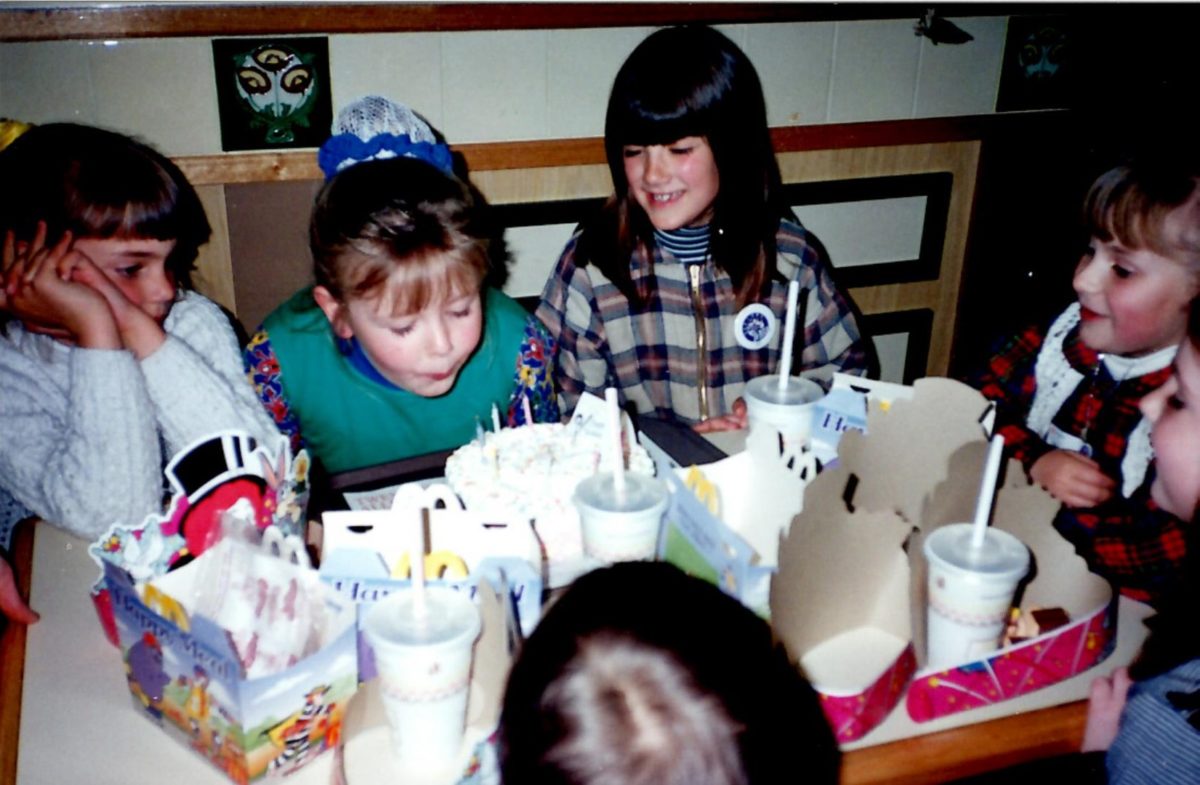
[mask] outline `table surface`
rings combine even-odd
[[[5,628],[0,663],[0,781],[28,785],[58,785],[65,782],[119,783],[126,785],[161,782],[166,771],[179,783],[222,784],[228,780],[185,747],[159,734],[147,717],[133,709],[117,651],[104,639],[87,591],[99,574],[84,542],[43,523],[18,533],[13,552],[15,566],[43,620],[27,629],[12,624]],[[1141,620],[1150,613],[1147,607],[1122,598],[1119,609],[1118,644],[1114,654],[1094,669],[1022,698],[919,725],[911,721],[901,707],[865,738],[846,748],[842,783],[921,783],[938,782],[1078,749],[1084,722],[1087,689],[1092,679],[1132,660],[1146,632]],[[288,779],[296,785],[326,784],[332,776],[333,756],[327,754]]]

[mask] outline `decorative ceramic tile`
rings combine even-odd
[[[290,38],[212,39],[213,64],[220,119],[222,148],[227,151],[317,147],[328,137],[332,119],[327,38],[321,37]]]

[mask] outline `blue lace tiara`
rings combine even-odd
[[[414,141],[406,134],[399,135],[387,133],[378,134],[366,141],[351,133],[343,133],[330,137],[318,150],[318,163],[327,180],[348,166],[365,161],[398,157],[410,157],[425,161],[449,175],[454,175],[451,150],[446,144]]]

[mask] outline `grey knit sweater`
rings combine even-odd
[[[0,336],[0,488],[32,513],[84,538],[95,539],[114,522],[133,525],[163,506],[163,462],[178,450],[196,440],[222,429],[241,428],[274,449],[280,437],[244,375],[239,344],[225,316],[214,303],[191,291],[175,303],[164,325],[168,340],[140,363],[129,351],[76,348],[25,330],[13,321]]]

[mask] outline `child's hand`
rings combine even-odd
[[[1100,677],[1092,681],[1090,689],[1087,718],[1080,752],[1105,751],[1110,747],[1118,732],[1120,717],[1126,703],[1128,692],[1132,684],[1127,668],[1121,667],[1115,670],[1110,677]]]
[[[89,287],[71,280],[74,267],[85,259],[71,248],[73,239],[69,231],[52,247],[45,246],[46,226],[40,222],[32,242],[18,246],[11,231],[6,233],[0,258],[3,268],[3,296],[0,306],[17,318],[31,331],[49,334],[55,338],[91,348],[121,348],[122,344],[113,315],[103,297]]]
[[[1030,470],[1030,477],[1068,507],[1092,507],[1102,503],[1112,497],[1116,487],[1115,481],[1104,473],[1096,462],[1081,454],[1066,450],[1057,449],[1045,454],[1034,463]]]
[[[71,271],[72,280],[90,287],[102,296],[111,310],[124,347],[129,350],[139,359],[143,359],[157,349],[165,339],[165,332],[154,319],[124,295],[102,270],[97,267],[88,257],[80,254]]]
[[[39,620],[39,615],[30,608],[21,597],[17,589],[14,576],[10,566],[4,557],[0,554],[0,615],[18,623],[31,624]]]
[[[747,408],[743,398],[738,398],[734,403],[730,414],[708,419],[694,425],[693,429],[698,433],[706,433],[744,429],[747,425]]]

